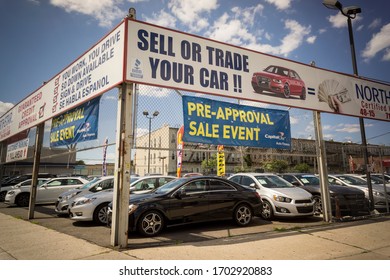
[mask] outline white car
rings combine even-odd
[[[293,185],[282,178],[274,174],[260,173],[239,173],[229,177],[229,180],[233,181],[242,185],[251,187],[256,189],[262,198],[263,203],[263,207],[261,215],[263,219],[270,220],[276,216],[283,217],[291,217],[312,216],[314,213],[314,201],[311,194],[307,191]]]
[[[69,190],[65,192],[60,195],[55,203],[55,211],[60,215],[69,215],[69,205],[78,197],[88,194],[96,193],[105,190],[113,188],[114,184],[114,176],[102,176],[104,177],[95,178],[90,181],[82,186]]]
[[[65,191],[79,187],[88,182],[89,181],[81,177],[62,177],[58,178],[53,178],[45,182],[37,187],[36,197],[35,204],[48,204],[55,203],[59,195]],[[5,197],[5,203],[11,205],[15,205],[25,207],[29,205],[30,193],[30,186],[21,186],[20,188],[16,188],[8,191]]]
[[[113,201],[113,189],[103,191],[93,194],[89,194],[76,198],[72,203],[70,207],[70,215],[71,219],[81,221],[93,221],[98,224],[107,224],[107,207],[109,203]],[[156,175],[142,177],[130,184],[130,193],[141,193],[150,192],[159,187],[172,180],[177,178],[172,176]]]
[[[5,186],[0,188],[0,202],[4,202],[5,198],[6,195],[8,191],[14,189],[19,188],[22,186],[26,186],[30,187],[31,185],[32,179],[28,179],[26,180],[14,185]],[[50,179],[48,178],[38,178],[37,181],[37,186],[41,186],[40,185]]]

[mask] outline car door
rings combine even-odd
[[[227,183],[217,179],[210,179],[209,182],[208,189],[206,195],[209,205],[208,217],[211,219],[221,219],[228,218],[232,217],[233,210],[237,202],[239,201],[238,192],[234,187]]]
[[[58,178],[59,179],[54,179],[44,184],[43,184],[37,188],[36,203],[48,203],[52,201],[54,202],[56,201],[58,197],[63,191],[62,187],[67,181],[66,179]]]
[[[172,194],[169,200],[169,205],[167,208],[167,214],[170,219],[177,222],[189,222],[202,221],[208,211],[208,201],[206,197],[206,193],[207,179],[197,179],[189,182],[181,187]]]

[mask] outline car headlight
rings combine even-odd
[[[282,81],[278,79],[273,79],[273,82],[280,84],[282,83]]]
[[[70,199],[79,193],[74,192],[76,193],[72,193],[68,195],[63,197],[62,200],[63,201],[69,200]]]
[[[86,204],[91,203],[95,200],[96,200],[96,197],[92,197],[94,198],[86,198],[79,200],[74,204],[77,205],[82,205]]]
[[[373,195],[376,196],[385,197],[384,193],[382,193],[377,191],[373,191]]]
[[[129,215],[133,213],[134,211],[135,213],[135,211],[138,207],[138,205],[134,204],[130,204],[129,207],[128,213]]]
[[[14,195],[15,193],[15,191],[11,190],[6,193],[9,195]]]
[[[292,200],[292,199],[287,197],[274,195],[273,197],[275,201],[290,203]]]

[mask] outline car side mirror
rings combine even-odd
[[[298,181],[294,181],[290,183],[295,186],[300,186],[300,185]]]
[[[101,191],[103,188],[100,186],[96,188],[96,191]]]
[[[254,183],[252,183],[248,186],[254,189],[259,189],[259,187]]]

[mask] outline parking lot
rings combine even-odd
[[[259,233],[283,231],[290,229],[297,229],[315,226],[326,225],[321,216],[312,216],[314,217],[289,219],[278,219],[270,221],[266,221],[256,216],[251,225],[247,227],[237,227],[233,221],[225,221],[179,226],[168,228],[163,231],[159,236],[152,238],[145,238],[135,233],[129,234],[128,248],[141,248],[162,246],[167,245],[206,241],[229,237],[239,237]],[[34,214],[34,218],[30,222],[73,236],[86,240],[94,244],[105,247],[111,247],[110,240],[110,228],[97,225],[91,222],[86,222],[74,221],[67,217],[58,216],[54,210],[54,205],[36,205]],[[4,214],[23,219],[28,219],[28,207],[14,207],[0,202],[0,212]]]

